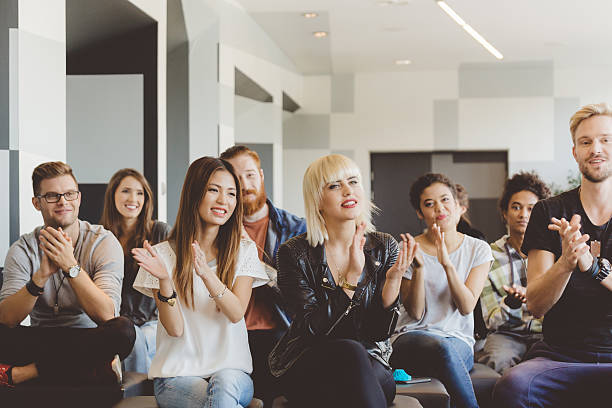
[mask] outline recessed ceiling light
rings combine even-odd
[[[306,12],[301,15],[305,18],[310,19],[318,17],[318,13],[314,12]]]
[[[377,4],[381,6],[399,6],[406,5],[412,2],[412,0],[377,0]]]
[[[395,63],[397,65],[407,65],[411,64],[412,61],[405,59],[401,60],[396,60]]]
[[[463,20],[445,1],[441,0],[436,0],[439,7],[448,15],[460,26],[474,39],[479,43],[490,53],[498,59],[503,59],[503,56],[500,52],[472,27]]]
[[[315,38],[323,38],[327,36],[329,34],[325,31],[317,31],[312,33]]]

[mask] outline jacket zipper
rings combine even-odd
[[[326,333],[326,336],[330,334],[343,318],[349,314],[351,310],[354,306],[353,300],[351,299],[347,308],[340,316],[332,325]]]

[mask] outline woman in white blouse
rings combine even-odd
[[[155,298],[159,311],[159,322],[157,337],[157,351],[150,368],[149,377],[154,379],[154,391],[159,407],[243,407],[249,404],[253,394],[253,386],[249,373],[253,370],[244,317],[252,288],[267,283],[267,277],[259,261],[256,247],[251,241],[241,240],[242,210],[240,185],[232,167],[228,162],[213,157],[203,157],[192,163],[188,170],[183,187],[175,226],[168,240],[152,247],[145,241],[144,248],[134,249],[134,257],[141,266],[133,288]]]

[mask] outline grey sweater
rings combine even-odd
[[[79,219],[79,236],[74,249],[75,258],[97,286],[112,299],[115,307],[115,315],[118,316],[121,300],[121,291],[123,276],[123,251],[119,242],[111,232],[98,225],[93,225]],[[44,287],[44,294],[39,297],[30,315],[32,326],[61,327],[75,327],[79,328],[96,327],[96,323],[84,312],[69,282],[59,270],[49,279]],[[6,258],[3,275],[3,285],[0,291],[0,302],[20,290],[40,267],[42,252],[39,247],[38,235],[42,227],[38,227],[32,232],[21,236],[10,248]],[[55,317],[53,310],[57,300],[60,313]]]

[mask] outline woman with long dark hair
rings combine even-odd
[[[241,232],[243,211],[240,198],[241,191],[239,182],[231,165],[222,159],[203,157],[193,162],[189,167],[182,190],[176,222],[168,240],[153,247],[145,241],[144,248],[133,249],[134,257],[141,267],[133,287],[154,298],[159,310],[159,324],[157,334],[157,350],[148,375],[154,379],[154,391],[159,407],[235,407],[248,405],[253,395],[253,384],[249,375],[252,370],[252,362],[249,349],[244,314],[250,299],[252,287],[264,284],[269,280],[259,260],[255,244],[249,240],[241,240]]]
[[[126,168],[118,171],[111,177],[105,193],[103,214],[100,223],[114,234],[120,242],[124,252],[124,274],[120,315],[129,319],[133,322],[136,332],[136,340],[131,353],[123,362],[124,370],[147,373],[154,355],[156,343],[155,336],[157,328],[157,307],[152,299],[133,289],[133,285],[139,267],[131,255],[132,248],[142,247],[145,239],[153,245],[165,240],[171,228],[164,222],[152,219],[153,211],[153,195],[148,182],[141,173],[134,169]]]

